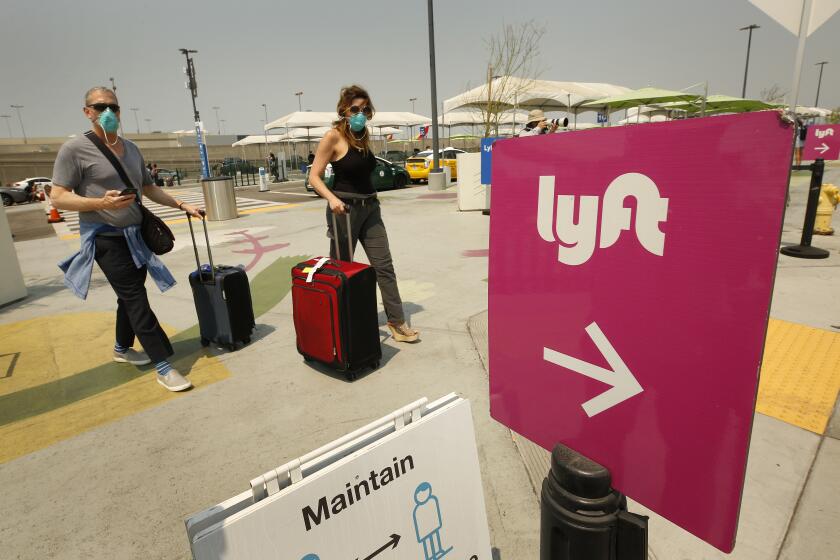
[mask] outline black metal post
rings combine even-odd
[[[611,488],[611,475],[606,468],[558,443],[552,453],[550,470],[543,483],[541,495],[541,519],[540,560],[646,560],[648,551],[647,536],[647,517],[627,512],[626,497]]]
[[[820,70],[819,74],[817,92],[816,91],[815,107],[819,106],[818,104],[822,77],[824,65],[828,63],[827,61],[818,62],[816,65],[820,66]]]
[[[748,45],[747,50],[745,70],[742,91],[742,98],[745,98],[748,71],[750,54],[751,44],[751,37],[753,29],[761,28],[760,26],[753,24],[742,28],[739,30],[748,30]]]
[[[441,171],[439,164],[439,142],[438,127],[437,104],[435,58],[434,35],[433,6],[433,0],[427,0],[428,12],[429,45],[430,67],[431,93],[432,126],[433,136],[433,166],[430,172],[437,173]]]
[[[785,255],[798,258],[816,259],[829,258],[829,251],[811,246],[814,227],[825,165],[823,159],[818,159],[809,165],[792,166],[796,170],[808,170],[812,172],[809,190],[804,223],[800,244],[781,248],[780,252]]]

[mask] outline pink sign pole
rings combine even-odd
[[[614,487],[723,551],[733,550],[758,380],[780,239],[793,131],[775,112],[760,112],[497,141],[493,157],[493,208],[490,232],[490,398],[493,417],[547,449],[561,443],[609,469]]]

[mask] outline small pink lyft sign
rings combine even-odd
[[[499,141],[493,147],[493,204],[490,234],[490,398],[493,417],[549,450],[559,441],[610,469],[616,488],[720,549],[729,552],[734,545],[760,366],[780,237],[793,130],[774,111],[611,128]]]
[[[808,131],[802,155],[802,159],[807,160],[814,160],[818,159],[829,160],[835,160],[840,159],[840,125],[812,125],[808,127]]]

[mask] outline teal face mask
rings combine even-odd
[[[115,133],[119,127],[119,121],[114,112],[110,109],[107,109],[101,113],[98,118],[98,123],[106,133]]]
[[[362,113],[358,113],[351,116],[348,120],[350,128],[353,132],[358,132],[364,129],[366,125],[367,121],[366,116]]]

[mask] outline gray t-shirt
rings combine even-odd
[[[52,180],[55,185],[73,189],[76,194],[86,197],[100,198],[109,190],[121,191],[126,188],[112,164],[86,136],[80,135],[65,143],[60,149],[55,162]],[[141,223],[142,215],[136,203],[119,210],[104,210],[79,213],[80,222],[104,223],[116,227],[124,227]],[[154,184],[139,150],[133,142],[123,139],[124,153],[122,158],[118,157],[135,188],[142,193],[142,186]]]

